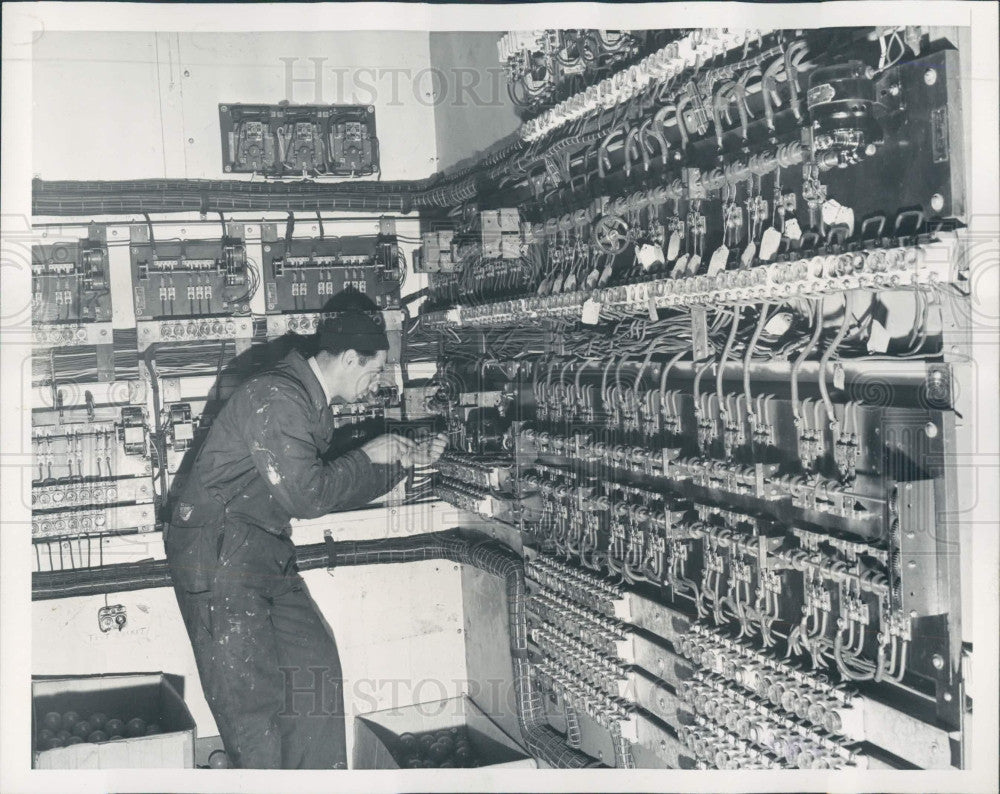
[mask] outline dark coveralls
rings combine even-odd
[[[272,369],[246,382],[231,396],[216,419],[177,498],[165,539],[165,548],[179,606],[192,643],[202,686],[233,765],[246,768],[343,768],[346,764],[345,727],[341,669],[336,644],[297,572],[289,518],[317,518],[332,511],[358,508],[390,490],[404,475],[400,465],[374,465],[363,451],[355,450],[327,463],[321,459],[333,437],[334,421],[321,384],[302,355],[294,350]]]

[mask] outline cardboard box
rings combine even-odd
[[[195,723],[182,697],[182,679],[160,673],[140,673],[81,676],[34,677],[32,683],[32,736],[36,737],[47,713],[74,711],[85,718],[97,711],[124,721],[138,716],[147,723],[154,722],[161,728],[161,733],[94,743],[87,742],[51,749],[33,748],[32,767],[40,769],[194,768]]]
[[[478,761],[478,767],[488,766],[492,768],[537,768],[537,762],[526,754],[519,744],[501,729],[467,697],[463,696],[445,700],[419,704],[356,716],[353,769],[400,769],[403,759],[394,754],[400,734],[419,734],[465,726],[469,743]]]

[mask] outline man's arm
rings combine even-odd
[[[374,466],[364,450],[355,450],[328,462],[324,462],[310,432],[313,412],[307,398],[294,383],[279,375],[254,379],[232,398],[241,400],[241,431],[257,469],[277,501],[295,518],[316,518],[331,512],[361,507],[389,490],[402,479],[403,471],[397,462],[388,466]]]

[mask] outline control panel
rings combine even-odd
[[[623,43],[617,69],[561,98],[590,31],[510,33],[500,40],[501,57],[530,117],[518,131],[525,147],[484,176],[477,195],[450,209],[448,227],[427,225],[421,260],[429,278],[428,299],[406,345],[437,370],[417,406],[449,423],[454,450],[440,464],[436,492],[476,520],[515,527],[525,548],[531,666],[545,694],[549,722],[571,746],[606,766],[741,769],[952,768],[965,764],[963,731],[972,708],[963,678],[969,608],[961,599],[960,483],[952,465],[963,411],[955,385],[968,374],[970,285],[959,59],[954,43],[918,27],[662,32],[663,38],[609,32],[600,42]]]
[[[294,105],[282,103],[273,105],[253,104],[220,104],[219,109],[224,171],[228,173],[260,174],[271,177],[349,177],[369,175],[379,172],[379,148],[376,133],[374,108],[367,106],[343,105]]]

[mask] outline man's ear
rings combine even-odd
[[[341,356],[342,365],[346,367],[349,366],[353,366],[358,364],[358,355],[356,351],[352,349],[346,349]]]

